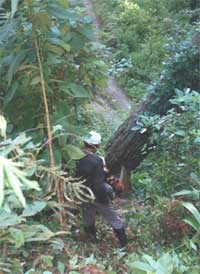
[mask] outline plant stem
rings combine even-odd
[[[50,119],[48,103],[46,90],[44,77],[44,73],[40,55],[40,52],[37,37],[36,39],[36,35],[34,39],[38,63],[39,65],[40,73],[41,87],[43,100],[44,104],[46,120],[47,131],[48,135],[48,139],[47,143],[49,150],[50,163],[50,167],[54,170],[55,170],[55,162],[54,158],[52,138],[51,123]],[[63,196],[63,188],[61,184],[58,183],[60,182],[56,180],[56,176],[53,176],[49,189],[52,190],[54,189],[57,193],[58,201],[61,205],[64,203]],[[65,224],[64,220],[65,215],[63,209],[60,209],[60,225],[62,229],[64,228],[64,224]]]
[[[50,167],[53,169],[55,169],[54,153],[53,152],[52,137],[51,124],[50,119],[49,110],[47,97],[45,84],[43,68],[41,60],[39,48],[37,39],[35,36],[34,40],[36,52],[38,62],[40,71],[41,87],[42,95],[44,104],[46,121],[48,138],[48,142],[47,143],[49,151],[50,163]]]
[[[58,183],[57,188],[57,192],[58,200],[59,204],[63,205],[64,203],[64,195],[63,197],[64,189],[64,182],[63,180],[59,180]],[[65,228],[65,212],[63,207],[61,207],[59,214],[60,214],[59,218],[60,220],[60,224],[61,230],[64,230]]]
[[[3,244],[2,257],[5,258],[7,257],[7,243],[5,243]]]

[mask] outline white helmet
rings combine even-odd
[[[87,136],[84,138],[84,142],[87,142],[85,143],[93,145],[97,145],[101,144],[101,135],[95,131],[90,131],[89,134],[89,136]]]

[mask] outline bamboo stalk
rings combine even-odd
[[[48,140],[47,145],[48,145],[50,161],[50,165],[52,169],[55,169],[55,163],[53,150],[52,139],[51,123],[50,120],[49,110],[47,97],[45,84],[43,67],[42,65],[39,48],[37,39],[35,36],[34,40],[36,52],[38,62],[40,71],[41,88],[43,101],[44,102],[45,114],[47,129]]]
[[[50,166],[53,171],[55,170],[55,162],[54,158],[52,138],[51,123],[50,119],[48,103],[46,90],[44,77],[44,73],[40,55],[40,52],[37,37],[36,39],[36,35],[34,39],[38,63],[39,65],[40,73],[41,87],[43,100],[44,104],[46,121],[47,130],[48,138],[47,145],[48,145],[50,161]],[[56,191],[59,204],[64,204],[63,189],[63,187],[61,183],[57,180],[56,176],[53,176],[53,182],[51,182],[50,186],[50,190],[54,189]],[[65,224],[65,216],[64,211],[62,208],[59,213],[60,223],[61,228],[63,229]]]

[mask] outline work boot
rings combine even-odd
[[[96,230],[95,225],[90,225],[92,226],[85,226],[84,229],[86,234],[87,240],[92,241],[90,242],[95,242],[97,241],[96,234]]]
[[[122,247],[126,246],[127,242],[127,238],[124,227],[120,229],[114,229],[114,231],[120,243],[121,247]]]

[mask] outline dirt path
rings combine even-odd
[[[99,96],[97,102],[93,102],[94,109],[101,114],[105,121],[109,122],[113,124],[113,122],[116,126],[120,125],[130,111],[131,109],[131,105],[129,100],[125,95],[118,85],[115,79],[111,78],[108,78],[107,84],[107,88],[103,89],[103,94]],[[91,0],[84,0],[83,3],[86,9],[87,14],[92,18],[95,30],[95,37],[96,41],[100,41],[100,36],[99,32],[100,28],[100,25],[97,18],[94,13],[92,4]]]

